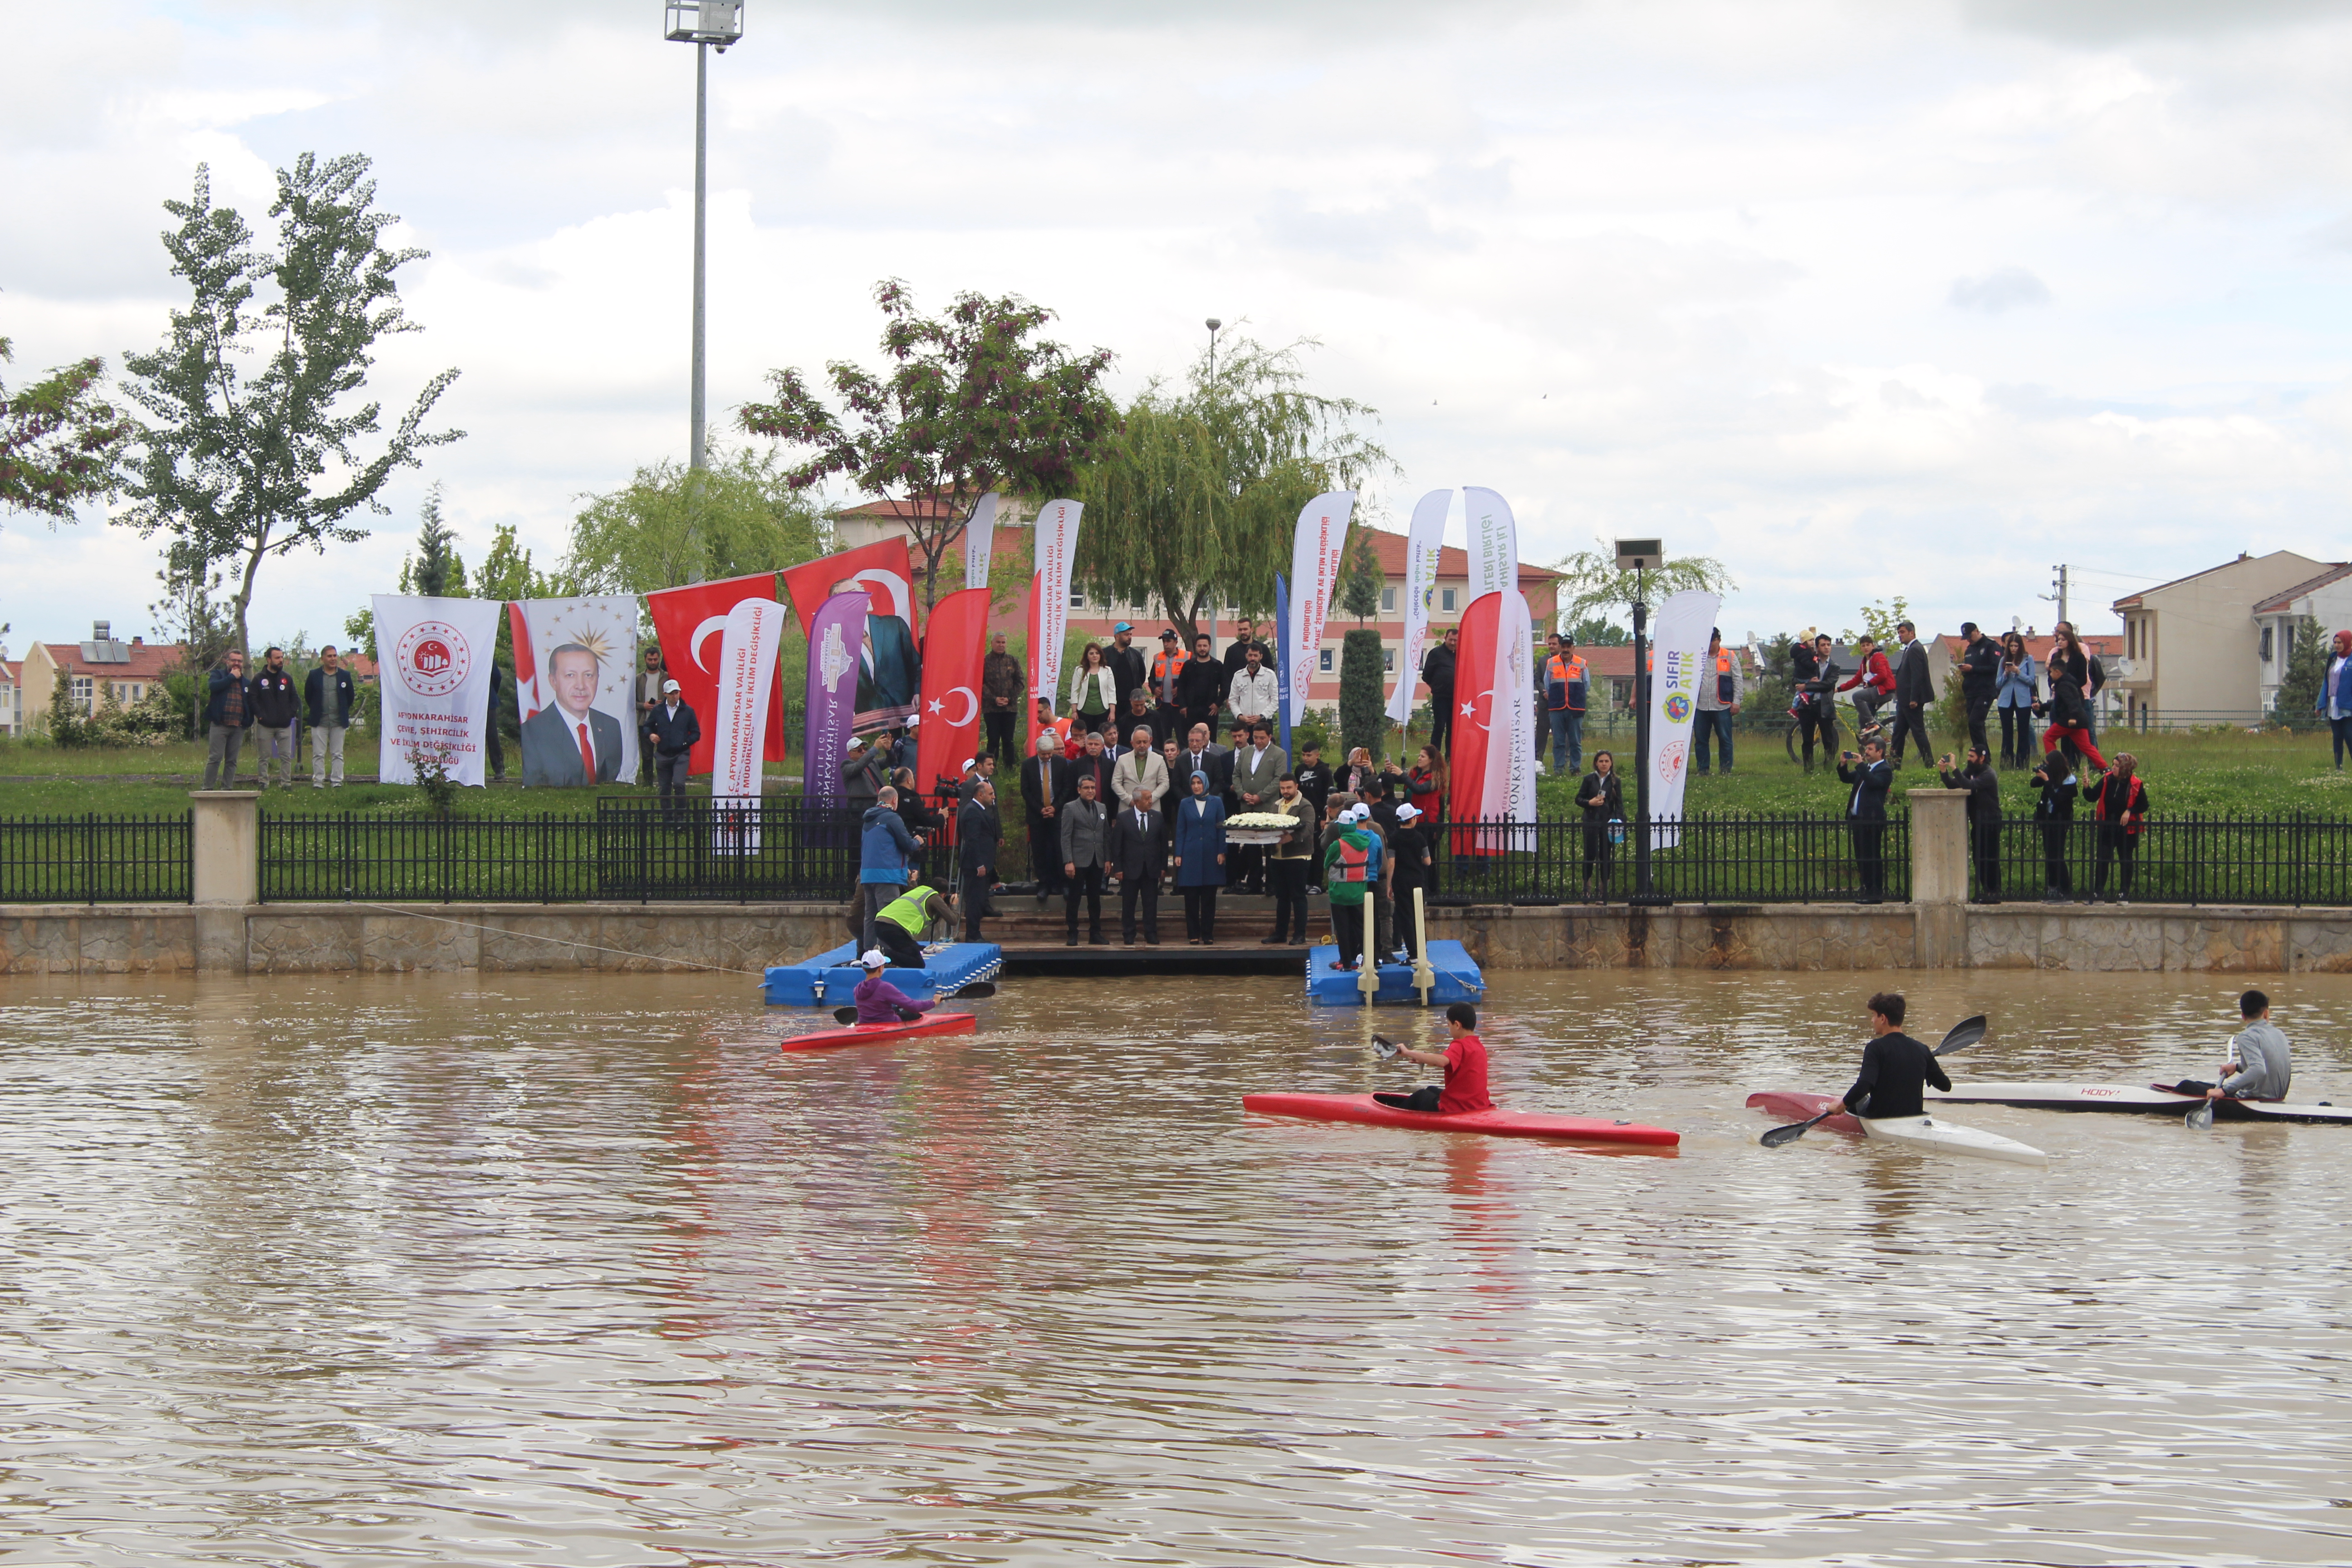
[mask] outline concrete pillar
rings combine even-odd
[[[1906,795],[1910,809],[1912,871],[1911,897],[1915,910],[1915,962],[1921,968],[1948,968],[1966,965],[1968,939],[1966,902],[1969,866],[1965,810],[1967,791],[1914,788]]]
[[[244,791],[193,791],[193,902],[199,906],[244,906],[258,902],[258,793]]]

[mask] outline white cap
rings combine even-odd
[[[972,771],[976,766],[977,759],[968,758],[963,761],[959,771],[966,773]]]
[[[864,968],[878,970],[887,967],[887,961],[880,949],[868,949],[858,961]]]
[[[1398,808],[1396,815],[1400,821],[1405,821],[1421,815],[1420,809],[1407,803]]]
[[[663,684],[662,689],[665,693],[681,691],[682,688],[677,679],[669,679]]]
[[[1351,806],[1343,810],[1338,820],[1341,825],[1352,825],[1364,820],[1367,814],[1361,806]]]
[[[847,744],[847,751],[854,752],[863,748],[864,742],[860,737],[853,735],[848,738]]]

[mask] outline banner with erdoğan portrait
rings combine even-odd
[[[992,491],[982,497],[966,524],[963,540],[964,585],[968,588],[988,588],[995,524],[1000,500],[999,495]]]
[[[1032,699],[1042,699],[1057,710],[1062,660],[1070,599],[1070,584],[1082,510],[1081,502],[1057,499],[1041,509],[1034,523],[1033,635],[1029,649]]]
[[[780,744],[772,752],[770,742],[781,742],[781,691],[771,676],[761,683],[743,679],[748,638],[763,644],[771,666],[775,660],[778,640],[763,625],[733,615],[744,604],[776,605],[776,579],[773,574],[760,574],[650,593],[646,597],[669,677],[680,683],[682,700],[695,710],[702,735],[689,752],[688,773],[713,773],[721,732],[741,733],[743,725],[756,722],[762,755],[781,755]],[[755,695],[764,699],[756,719],[736,709]]]
[[[872,730],[902,723],[915,716],[919,694],[919,616],[906,537],[897,535],[782,571],[781,576],[804,635],[812,630],[814,613],[828,598],[839,593],[863,591],[869,595],[868,620],[858,647],[857,725]]]
[[[1289,671],[1287,717],[1294,725],[1303,719],[1309,685],[1316,673],[1323,632],[1336,586],[1339,563],[1355,499],[1355,492],[1329,492],[1316,498],[1302,510],[1296,526],[1290,574],[1289,645],[1277,651]]]
[[[582,786],[635,778],[641,733],[633,689],[638,606],[633,595],[520,601],[509,604],[523,782],[526,786]]]
[[[804,799],[840,802],[846,796],[841,765],[847,755],[848,742],[855,733],[857,653],[871,600],[866,592],[852,592],[830,595],[815,611],[810,623],[805,696],[806,722],[803,783]]]
[[[1395,684],[1387,710],[1389,719],[1401,724],[1409,721],[1425,643],[1452,489],[1429,491],[1416,505],[1408,529],[1403,631]]]
[[[1672,847],[1678,842],[1698,685],[1710,637],[1722,602],[1717,595],[1695,589],[1677,592],[1665,599],[1654,621],[1653,666],[1647,808],[1654,848]]]
[[[990,611],[990,595],[986,588],[968,588],[945,596],[933,607],[923,649],[923,689],[917,768],[917,788],[928,794],[940,777],[960,777],[962,763],[977,752],[980,726],[980,690],[982,653]]]
[[[374,595],[372,598],[382,703],[381,778],[387,784],[415,784],[418,760],[438,761],[451,781],[467,785],[483,785],[489,686],[500,606],[498,601]]]

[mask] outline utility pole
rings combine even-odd
[[[2069,568],[2065,563],[2060,563],[2055,568],[2056,575],[2054,583],[2058,619],[2071,623],[2069,605]]]

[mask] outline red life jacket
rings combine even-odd
[[[1369,845],[1360,847],[1347,842],[1344,838],[1339,841],[1339,854],[1336,868],[1336,878],[1339,881],[1361,884],[1366,881],[1370,850]]]

